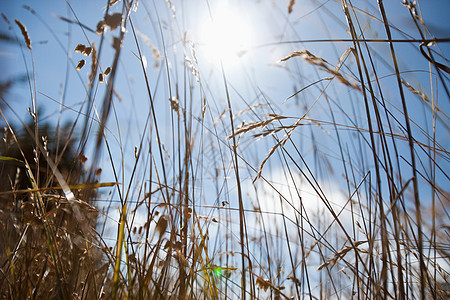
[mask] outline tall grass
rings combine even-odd
[[[231,62],[216,53],[205,55],[205,42],[197,38],[205,17],[214,21],[221,11],[210,1],[107,1],[100,7],[87,10],[83,5],[66,0],[64,10],[49,21],[50,12],[26,6],[19,16],[3,14],[2,41],[5,51],[20,51],[28,89],[24,93],[21,79],[6,78],[0,87],[0,109],[4,131],[0,160],[1,183],[0,290],[2,299],[48,298],[73,299],[305,299],[446,299],[450,296],[449,191],[448,113],[449,97],[448,36],[434,35],[419,2],[388,3],[384,1],[281,1],[230,2],[233,7],[254,22],[255,42]],[[46,31],[49,43],[40,43],[33,37]],[[59,78],[40,78],[56,67]],[[30,98],[12,101],[16,94]],[[54,23],[68,29],[63,33]]]

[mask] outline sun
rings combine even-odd
[[[227,4],[222,2],[213,12],[211,12],[202,24],[200,31],[200,43],[203,47],[204,53],[207,59],[211,62],[222,62],[224,66],[232,65],[238,62],[240,58],[248,51],[252,43],[253,36],[250,23],[243,12],[232,8]]]

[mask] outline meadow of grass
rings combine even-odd
[[[2,6],[0,63],[5,71],[0,80],[0,108],[3,139],[0,144],[0,299],[445,299],[450,298],[449,187],[449,66],[450,24],[445,13],[450,6],[444,1],[432,4],[421,1],[293,1],[234,1],[106,0],[101,3],[52,0],[45,4],[15,3]]]

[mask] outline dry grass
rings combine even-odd
[[[267,23],[284,24],[284,36],[277,42],[266,40],[246,52],[237,67],[242,77],[226,65],[208,62],[190,36],[188,8],[178,1],[166,1],[163,6],[152,1],[106,1],[93,24],[84,24],[84,12],[66,2],[68,17],[58,17],[58,22],[81,34],[64,45],[59,31],[47,25],[47,20],[28,6],[25,13],[45,27],[67,60],[61,100],[41,89],[39,56],[32,28],[26,28],[28,19],[8,21],[15,17],[1,14],[12,38],[3,37],[2,41],[13,41],[23,54],[30,106],[22,111],[9,101],[15,80],[0,84],[0,109],[5,136],[0,145],[0,288],[1,299],[247,299],[446,299],[450,298],[449,203],[448,100],[449,68],[445,50],[450,38],[432,36],[418,4],[405,0],[401,11],[414,28],[392,23],[391,5],[381,1],[356,5],[349,0],[308,3],[309,13],[300,12],[300,1],[251,4],[272,11],[265,18]],[[248,67],[249,57],[257,61],[257,53],[269,50],[280,54],[275,65]],[[301,39],[298,29],[309,16],[317,29],[318,39]],[[269,95],[262,72],[271,79],[267,85],[276,85],[275,97]],[[56,111],[46,115],[38,108],[57,104]],[[209,1],[199,1],[213,17],[215,12]],[[331,27],[336,26],[349,37],[343,39]],[[69,101],[75,88],[76,102]],[[403,64],[414,58],[413,67]],[[57,85],[59,79],[45,78]]]

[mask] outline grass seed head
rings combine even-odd
[[[288,12],[289,14],[293,12],[293,7],[295,3],[295,0],[290,0],[290,2],[288,8]]]
[[[84,53],[83,52],[85,51],[86,47],[86,46],[82,44],[78,44],[75,49],[74,52]]]
[[[31,50],[32,50],[30,37],[29,37],[26,26],[22,23],[16,19],[15,18],[15,22],[19,27],[21,31],[25,41],[26,46]]]
[[[86,47],[83,52],[83,53],[85,56],[89,56],[90,55],[92,51],[92,47]]]
[[[3,14],[5,13],[1,13],[1,14],[2,17],[9,26],[10,22],[8,18]]]
[[[168,226],[168,216],[166,215],[162,215],[158,220],[157,225],[156,223],[155,231],[159,233],[160,235],[160,236],[164,234]]]
[[[96,32],[96,33],[100,35],[101,34],[103,33],[105,29],[105,25],[106,25],[104,21],[99,21],[97,25]]]
[[[77,66],[76,69],[77,71],[81,70],[81,69],[85,64],[85,60],[83,59],[79,61]]]

